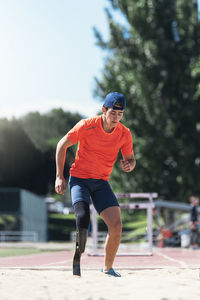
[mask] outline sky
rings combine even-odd
[[[95,115],[102,105],[93,95],[94,87],[94,76],[101,78],[102,71],[104,64],[103,58],[106,54],[96,45],[96,41],[93,30],[94,25],[101,32],[106,39],[108,38],[108,27],[107,20],[104,8],[110,6],[107,0],[80,0],[76,1],[66,0],[0,0],[0,118],[6,118],[10,119],[14,117],[19,118],[30,112],[37,111],[43,114],[54,108],[61,108],[66,111],[77,112],[89,117]]]

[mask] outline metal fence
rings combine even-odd
[[[38,233],[34,231],[0,231],[0,242],[37,242],[38,240]]]

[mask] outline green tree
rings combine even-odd
[[[50,194],[54,193],[55,173],[55,156],[56,146],[61,137],[65,135],[79,120],[84,117],[77,113],[64,112],[62,109],[52,109],[49,113],[42,115],[38,112],[32,112],[19,119],[14,119],[10,121],[6,119],[0,119],[0,187],[15,187],[24,188],[38,194]],[[76,146],[74,146],[69,148],[64,171],[66,179],[69,175],[69,169],[74,158]]]
[[[200,121],[199,66],[200,32],[200,24],[197,17],[196,1],[178,0],[138,0],[134,1],[128,0],[109,0],[110,6],[106,11],[110,33],[110,38],[106,42],[97,28],[94,29],[97,41],[97,45],[107,52],[104,69],[101,78],[95,78],[96,84],[95,95],[103,99],[110,90],[125,93],[128,104],[124,117],[124,123],[132,130],[137,164],[135,172],[131,174],[121,174],[117,167],[113,173],[111,181],[116,191],[157,192],[166,199],[188,201],[188,196],[193,193],[200,194],[200,158],[199,151],[200,147],[199,126]],[[124,20],[120,23],[115,21],[115,13],[120,13]]]
[[[60,109],[54,109],[49,112],[45,114],[41,114],[38,112],[32,112],[19,119],[19,122],[36,147],[41,150],[46,150],[51,147],[55,148],[57,143],[63,135],[64,136],[81,118],[82,120],[83,116],[77,113],[72,113],[63,111],[60,107]]]
[[[43,154],[46,163],[45,168],[45,172],[49,187],[48,190],[49,193],[54,193],[54,186],[56,170],[55,169],[55,156],[56,146],[58,142],[78,121],[84,117],[78,113],[73,113],[64,111],[64,110],[60,108],[58,109],[53,109],[45,114],[41,114],[38,112],[32,112],[26,115],[18,120],[21,126],[27,134],[37,149],[39,149]],[[64,172],[66,178],[68,179],[69,175],[69,170],[73,161],[75,156],[76,146],[73,146],[68,149]]]
[[[0,187],[17,187],[26,189],[39,194],[47,194],[49,186],[48,181],[49,168],[48,157],[37,149],[35,147],[29,138],[16,120],[9,121],[5,119],[1,119],[0,122],[0,171]]]

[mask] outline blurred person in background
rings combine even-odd
[[[198,213],[197,208],[199,204],[199,198],[195,196],[191,195],[189,199],[191,205],[190,214],[190,220],[189,224],[190,228],[190,247],[193,249],[198,249],[199,245],[199,234],[198,223],[199,225],[198,217]]]
[[[163,226],[159,226],[158,229],[159,233],[156,239],[158,243],[157,242],[157,246],[161,248],[165,246],[165,242],[169,239],[171,239],[173,236],[172,232],[167,227]]]

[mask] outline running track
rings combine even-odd
[[[159,249],[155,248],[152,256],[117,256],[114,265],[116,269],[125,269],[129,270],[136,269],[155,269],[172,267],[185,268],[200,268],[200,250],[185,249],[175,248],[167,248]],[[10,268],[29,269],[50,269],[71,270],[73,251],[58,251],[52,252],[39,254],[11,257],[0,258],[0,269]],[[90,256],[84,253],[81,259],[81,263],[82,269],[93,270],[98,269],[102,267],[104,258],[95,256]]]

